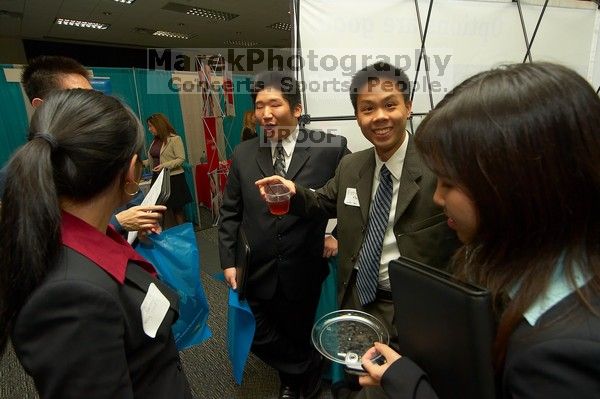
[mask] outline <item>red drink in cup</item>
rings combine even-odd
[[[291,195],[289,189],[283,184],[273,184],[266,187],[266,198],[267,204],[269,208],[270,213],[278,216],[287,214],[289,210],[290,199]]]
[[[286,201],[276,202],[269,202],[268,205],[271,214],[276,215],[284,215],[288,213],[289,209],[289,200],[284,200]]]

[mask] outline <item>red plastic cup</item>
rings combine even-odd
[[[289,211],[289,209],[291,194],[288,188],[283,184],[273,184],[266,187],[266,199],[269,210],[271,214],[278,216],[287,214]]]

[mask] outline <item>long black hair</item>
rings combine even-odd
[[[496,342],[496,365],[501,367],[509,338],[524,313],[547,288],[557,264],[564,260],[566,278],[573,284],[578,270],[594,278],[588,286],[592,292],[600,292],[600,99],[589,84],[575,72],[565,67],[547,63],[512,65],[475,75],[459,85],[423,120],[416,133],[416,144],[425,160],[438,176],[446,178],[465,190],[477,208],[478,227],[474,240],[457,255],[456,265],[459,275],[487,286],[498,300],[513,288],[520,287],[501,315]],[[577,290],[583,302],[591,308],[588,298],[590,291]]]
[[[55,264],[60,245],[61,214],[59,199],[64,198],[74,202],[85,202],[106,190],[121,175],[119,182],[124,185],[126,172],[134,154],[139,154],[143,146],[143,135],[141,125],[132,112],[117,99],[92,90],[75,89],[55,92],[49,96],[33,115],[30,126],[30,140],[13,155],[7,167],[7,176],[0,214],[0,354],[4,351],[13,321],[30,294],[40,283]]]

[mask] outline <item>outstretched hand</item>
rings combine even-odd
[[[373,347],[368,350],[361,358],[362,365],[368,374],[359,376],[359,383],[363,386],[374,386],[379,385],[384,373],[385,373],[392,363],[401,358],[401,356],[390,347],[382,343],[376,342]],[[380,355],[383,356],[386,362],[382,366],[372,360]]]
[[[162,213],[168,209],[162,205],[138,205],[127,209],[115,215],[117,220],[126,231],[139,231],[148,230],[156,233],[160,232],[160,227],[159,223],[162,217]]]
[[[263,199],[266,200],[266,194],[268,191],[268,186],[275,184],[284,184],[289,190],[292,196],[296,194],[296,187],[293,181],[289,180],[277,175],[272,175],[274,176],[266,177],[255,182],[255,184],[258,188]]]
[[[324,247],[323,256],[324,258],[328,258],[334,256],[336,256],[338,252],[338,242],[336,238],[331,235],[326,235],[324,241]]]

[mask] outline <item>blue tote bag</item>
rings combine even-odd
[[[172,328],[178,351],[200,344],[212,335],[207,323],[209,308],[205,293],[200,278],[200,271],[199,254],[195,234],[191,223],[184,223],[164,231],[159,234],[150,234],[144,242],[138,242],[135,248],[137,252],[154,265],[161,280],[177,292],[180,298],[178,319]]]
[[[238,295],[237,291],[229,288],[228,295],[228,311],[227,334],[227,340],[228,354],[232,367],[234,379],[238,385],[241,385],[245,368],[251,348],[256,326],[255,319],[249,306],[246,300],[241,300]],[[225,282],[224,275],[221,271],[213,276],[217,281]]]

